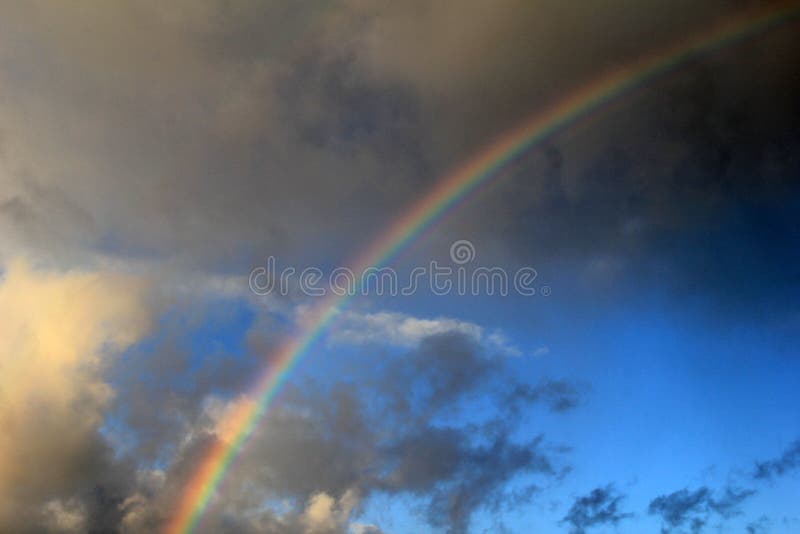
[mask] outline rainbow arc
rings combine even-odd
[[[773,6],[766,10],[746,13],[720,22],[708,30],[597,78],[502,135],[477,153],[464,164],[440,179],[431,191],[414,204],[357,258],[349,265],[353,272],[362,272],[369,267],[386,265],[413,240],[484,183],[490,180],[517,157],[559,131],[573,125],[610,102],[623,97],[681,66],[691,59],[731,45],[797,19],[800,14],[800,2],[794,1]],[[290,373],[351,297],[331,295],[319,301],[299,335],[287,340],[274,355],[250,394],[253,403],[240,403],[230,416],[227,424],[232,436],[228,441],[217,440],[206,453],[184,491],[175,514],[164,530],[168,534],[189,533],[194,530],[233,460],[247,439],[252,434]]]

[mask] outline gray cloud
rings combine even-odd
[[[1,110],[9,131],[3,167],[10,193],[6,234],[39,237],[29,245],[46,247],[68,237],[71,244],[124,255],[188,256],[202,261],[202,267],[252,263],[269,251],[286,251],[314,240],[312,230],[323,220],[343,222],[336,232],[343,236],[356,227],[335,215],[341,208],[368,216],[381,208],[381,196],[400,192],[390,185],[404,163],[378,150],[378,145],[396,146],[394,135],[409,135],[392,133],[392,124],[366,109],[361,115],[376,126],[355,126],[352,104],[375,102],[371,109],[378,114],[394,109],[403,122],[410,115],[390,91],[367,87],[342,63],[299,48],[288,27],[280,23],[272,38],[288,37],[271,50],[260,49],[263,43],[245,41],[250,51],[230,57],[209,46],[217,36],[244,35],[253,18],[228,15],[223,5],[209,2],[173,12],[154,3],[114,6],[94,3],[91,8],[61,11],[57,6],[3,6],[4,50],[0,63],[4,69],[10,104]],[[66,184],[70,184],[58,204],[76,209],[51,210],[26,184],[46,192]],[[91,222],[74,237],[59,230],[72,228],[70,213],[78,210]],[[372,208],[355,200],[369,190]],[[51,16],[59,19],[58,31],[47,30]],[[384,189],[373,186],[376,175],[387,181]],[[312,22],[300,12],[296,28]],[[283,13],[260,13],[269,20]]]
[[[757,519],[751,522],[746,525],[746,530],[747,534],[767,534],[770,530],[770,526],[772,523],[767,516],[762,516]]]
[[[504,357],[489,354],[463,333],[430,337],[416,350],[395,358],[379,371],[380,378],[368,381],[349,381],[293,387],[285,392],[284,401],[272,409],[228,474],[224,495],[208,511],[200,531],[223,528],[235,531],[303,532],[310,513],[319,511],[333,531],[341,531],[358,518],[358,504],[378,494],[412,498],[421,503],[429,525],[452,532],[466,532],[477,510],[495,513],[504,510],[509,501],[522,505],[536,496],[535,490],[521,494],[507,485],[515,480],[530,488],[543,482],[558,480],[568,472],[561,449],[547,443],[543,436],[520,441],[511,437],[519,417],[508,418],[509,403],[482,378],[512,380],[503,367]],[[213,441],[224,436],[224,414],[231,401],[220,399],[216,404],[205,402],[203,414],[194,414],[195,437],[179,447],[176,461],[171,465],[159,490],[142,499],[126,521],[132,532],[145,531],[168,515],[173,502],[199,457]],[[465,401],[479,394],[500,411],[477,421],[460,412]],[[281,513],[264,509],[263,502],[277,499],[293,504]],[[156,420],[154,429],[162,435],[161,447],[168,447],[176,438],[162,432],[162,424]]]
[[[541,402],[546,403],[550,410],[557,412],[565,412],[575,408],[579,405],[582,396],[580,390],[574,383],[564,380],[549,380],[534,386],[525,384],[521,384],[516,387],[509,396],[510,402],[517,404],[534,403]]]
[[[751,489],[738,489],[730,487],[726,487],[722,495],[718,498],[713,499],[709,501],[709,507],[715,512],[725,519],[740,514],[739,505],[757,492]]]
[[[767,480],[779,477],[796,470],[800,465],[800,441],[794,441],[779,457],[769,460],[756,463],[753,473],[755,479]]]
[[[617,525],[620,521],[633,516],[620,510],[620,505],[624,498],[611,484],[603,487],[596,488],[586,495],[578,496],[561,522],[571,524],[571,531],[577,534],[582,534],[592,527],[607,525]]]
[[[729,485],[716,493],[706,486],[691,491],[687,488],[657,497],[649,503],[648,513],[660,515],[664,522],[663,531],[668,532],[688,525],[694,533],[702,531],[713,516],[725,520],[741,515],[741,504],[757,493],[756,489],[736,487]],[[756,463],[751,474],[753,481],[760,482],[768,481],[792,472],[797,467],[800,454],[799,442],[794,442],[779,456],[773,459]],[[764,532],[769,530],[770,520],[766,515],[745,525],[748,532]]]
[[[242,351],[224,348],[202,347],[199,351],[192,338],[199,333],[214,338],[214,328],[224,328],[237,319],[237,304],[233,299],[219,298],[194,298],[175,304],[166,310],[160,322],[160,328],[147,343],[134,348],[110,368],[108,376],[117,391],[110,415],[124,425],[117,446],[141,460],[163,459],[165,443],[176,443],[203,416],[203,401],[211,394],[226,396],[234,395],[247,387],[253,374],[265,366],[274,349],[275,339],[281,332],[270,320],[270,314],[254,323],[244,336]]]
[[[684,489],[665,495],[659,496],[650,503],[648,508],[649,514],[660,514],[667,526],[667,531],[676,527],[683,526],[687,521],[691,522],[692,531],[700,530],[705,523],[704,515],[706,511],[711,494],[709,488],[703,487],[693,491]]]
[[[348,257],[360,244],[351,237],[383,226],[445,170],[532,111],[605,69],[680,38],[738,7],[721,0],[703,3],[650,0],[631,6],[619,0],[608,0],[579,15],[557,2],[468,1],[456,10],[436,3],[344,2],[287,6],[207,1],[165,7],[154,1],[111,6],[97,1],[75,10],[39,2],[2,7],[4,95],[3,238],[12,247],[81,261],[79,251],[188,260],[183,267],[240,271],[259,263],[268,252],[314,260]],[[552,141],[544,153],[533,153],[499,191],[481,198],[487,214],[479,224],[460,221],[460,229],[510,244],[515,256],[535,254],[540,261],[574,255],[616,259],[626,265],[645,238],[691,228],[696,216],[756,188],[754,165],[772,183],[790,175],[792,160],[777,147],[788,146],[792,102],[775,99],[790,78],[783,73],[792,56],[779,63],[762,60],[785,48],[780,35],[751,44],[746,58],[725,56],[715,64],[699,61],[692,72],[588,136]],[[757,88],[742,82],[755,69],[762,74]],[[568,35],[580,35],[567,46],[562,43]]]
[[[449,483],[439,484],[430,501],[428,511],[429,522],[435,526],[445,527],[448,532],[458,533],[467,531],[472,517],[480,509],[498,510],[509,496],[503,487],[514,478],[526,474],[534,474],[552,476],[556,474],[550,459],[540,449],[541,438],[526,443],[518,444],[510,443],[508,437],[501,435],[493,439],[486,447],[473,447],[467,454],[462,456],[463,465]]]
[[[654,498],[648,506],[648,513],[662,516],[664,524],[662,531],[669,532],[688,524],[692,532],[701,532],[705,527],[711,516],[715,515],[723,519],[728,519],[741,513],[739,507],[744,501],[756,493],[755,490],[726,487],[719,498],[715,497],[713,492],[705,486],[692,491],[686,488]]]
[[[295,385],[284,392],[284,400],[271,410],[227,476],[225,490],[215,500],[200,527],[200,532],[346,532],[350,523],[359,517],[361,503],[380,494],[419,501],[430,524],[454,532],[466,532],[476,511],[501,512],[511,503],[526,505],[546,481],[558,480],[568,472],[562,448],[549,444],[542,435],[529,440],[512,437],[520,418],[497,385],[519,386],[505,367],[508,359],[482,346],[467,334],[450,333],[425,338],[417,349],[387,359],[376,369],[377,375]],[[133,533],[157,531],[174,510],[176,502],[207,448],[218,439],[227,439],[226,411],[245,399],[233,396],[250,377],[254,365],[260,367],[264,340],[253,332],[242,356],[212,350],[196,354],[187,342],[209,316],[203,306],[215,306],[219,321],[230,312],[222,301],[195,302],[197,325],[188,314],[167,311],[152,334],[103,371],[115,394],[114,402],[81,397],[76,415],[108,410],[108,426],[98,433],[99,416],[63,431],[58,454],[47,454],[47,480],[31,480],[6,496],[15,514],[0,515],[0,528],[21,532],[118,530]],[[476,420],[462,408],[478,395],[498,409]],[[57,432],[62,423],[49,420],[44,413],[26,420],[37,421],[43,432]],[[526,405],[551,403],[551,397],[525,398]],[[270,322],[256,319],[252,329],[257,332]],[[264,506],[277,501],[286,504],[279,510]],[[508,485],[520,481],[523,491]],[[121,342],[136,329],[129,327]],[[92,305],[97,314],[103,306]],[[81,439],[64,441],[68,435]]]

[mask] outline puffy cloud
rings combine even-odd
[[[36,525],[36,508],[41,507],[45,522],[65,528],[85,524],[89,505],[69,498],[92,496],[114,500],[119,470],[98,431],[115,392],[102,378],[112,356],[128,347],[146,332],[150,317],[145,281],[125,276],[101,273],[39,271],[19,259],[7,264],[0,286],[0,366],[3,372],[3,384],[0,390],[0,424],[4,429],[0,451],[0,524],[6,530],[17,530],[22,525]],[[109,503],[95,503],[102,508]],[[112,506],[106,513],[114,514]]]
[[[53,500],[48,502],[43,506],[42,511],[45,527],[54,532],[69,533],[73,533],[77,534],[86,531],[87,527],[87,523],[86,512],[81,502],[72,500],[70,501]]]
[[[247,396],[239,396],[238,398],[225,402],[216,397],[207,397],[205,405],[205,416],[210,420],[211,426],[206,430],[224,442],[231,443],[235,438],[235,433],[238,429],[232,426],[231,421],[235,421],[234,414],[249,411],[253,409],[255,402],[253,399]]]
[[[301,521],[305,528],[307,534],[325,534],[345,531],[347,527],[351,513],[358,502],[358,497],[355,491],[348,490],[337,500],[324,493],[319,493],[312,496],[301,516]]]
[[[419,346],[391,357],[362,380],[336,380],[329,384],[316,381],[304,388],[290,388],[267,414],[226,476],[225,491],[216,496],[199,527],[200,532],[234,528],[246,532],[345,532],[363,525],[362,506],[375,496],[410,497],[420,502],[431,525],[455,532],[466,532],[476,512],[500,512],[510,501],[520,505],[532,498],[535,492],[520,493],[517,486],[533,487],[534,481],[556,480],[567,472],[562,450],[549,444],[542,435],[529,439],[516,439],[513,432],[524,417],[510,415],[513,408],[497,385],[517,384],[504,366],[509,360],[484,348],[464,333],[447,333],[423,339]],[[226,414],[253,401],[246,397],[205,396],[203,413],[187,416],[189,430],[176,446],[172,462],[159,484],[138,484],[138,494],[127,503],[125,522],[130,532],[147,531],[170,515],[171,505],[210,443],[230,437]],[[498,408],[477,419],[464,411],[467,402],[477,396]],[[162,448],[176,442],[165,434]],[[524,402],[550,402],[546,396]]]

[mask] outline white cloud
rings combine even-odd
[[[216,396],[212,395],[205,399],[204,404],[204,413],[205,417],[208,421],[208,425],[205,430],[214,434],[220,439],[229,443],[234,440],[239,429],[243,414],[250,413],[253,409],[256,402],[252,397],[244,395],[239,396],[233,399],[226,400]]]
[[[329,338],[332,343],[352,345],[389,345],[407,348],[415,347],[425,338],[436,335],[450,333],[459,333],[483,345],[488,349],[510,356],[522,356],[522,351],[511,343],[505,334],[496,330],[488,332],[478,324],[447,317],[421,318],[397,312],[360,313],[352,311],[342,312],[339,320],[332,329]]]
[[[350,534],[382,534],[382,530],[378,526],[373,524],[357,523],[351,523],[350,528]]]
[[[338,500],[323,492],[312,495],[301,517],[301,521],[307,534],[319,534],[343,531],[353,510],[358,503],[359,499],[357,492],[351,489],[346,491]]]
[[[486,336],[485,342],[488,348],[507,355],[510,356],[514,356],[518,357],[523,355],[522,351],[517,347],[510,343],[506,335],[499,331],[494,331]]]
[[[533,356],[540,357],[544,356],[550,353],[550,350],[548,346],[540,346],[533,352]]]

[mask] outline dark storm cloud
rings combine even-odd
[[[607,525],[616,525],[621,521],[632,516],[632,514],[623,512],[620,506],[625,497],[621,494],[611,485],[596,488],[586,495],[577,497],[561,523],[571,524],[571,532],[578,534],[582,534],[592,527]]]
[[[298,6],[208,1],[164,6],[156,2],[109,5],[98,1],[76,10],[34,3],[4,7],[3,53],[0,57],[8,105],[0,109],[4,119],[5,232],[16,248],[63,254],[76,247],[117,255],[193,258],[192,268],[242,270],[259,262],[267,252],[340,260],[362,246],[365,228],[380,228],[431,185],[436,175],[556,96],[616,64],[672,42],[733,10],[729,2],[645,1],[633,7],[619,0],[609,0],[580,14],[558,2],[468,1],[457,10],[439,3],[339,2]],[[769,41],[735,65],[729,57],[699,80],[625,116],[622,129],[603,123],[589,139],[551,142],[544,176],[535,161],[522,165],[520,179],[507,182],[506,195],[481,197],[487,214],[480,232],[519,245],[517,253],[536,252],[538,260],[570,254],[624,256],[640,243],[637,227],[651,237],[687,208],[703,212],[707,194],[752,190],[752,166],[779,176],[791,161],[781,154],[793,99],[780,74],[793,62],[779,41]],[[758,88],[741,84],[755,67],[762,74]],[[58,191],[58,201],[44,199],[25,183],[41,191]],[[563,46],[565,36],[577,36],[570,47]],[[661,117],[650,108],[666,107]]]
[[[756,493],[754,490],[726,487],[719,498],[714,496],[714,492],[707,487],[702,487],[692,491],[687,488],[657,497],[650,502],[648,509],[648,513],[660,515],[664,523],[662,530],[666,532],[670,532],[677,528],[688,525],[693,532],[701,532],[711,517],[715,515],[723,519],[728,519],[741,513],[739,507],[743,502]]]
[[[748,125],[748,139],[697,141],[681,132],[662,133],[659,118],[648,127],[659,131],[657,138],[637,128],[639,140],[621,140],[595,157],[577,147],[563,157],[574,167],[551,171],[536,169],[544,164],[533,160],[530,174],[523,169],[494,195],[506,214],[516,213],[513,223],[501,217],[481,218],[480,226],[472,224],[474,235],[497,234],[512,240],[514,253],[537,266],[542,277],[566,270],[571,274],[560,284],[580,295],[611,289],[637,291],[642,285],[661,288],[670,295],[686,300],[703,299],[720,312],[768,320],[776,313],[790,313],[799,274],[794,252],[800,244],[797,220],[797,158],[784,151],[786,146],[796,146],[798,141],[781,104],[774,104],[772,123]],[[699,161],[708,152],[730,152],[739,160],[724,171],[702,169],[709,164]],[[617,137],[625,119],[612,118],[602,124]],[[725,104],[712,104],[704,113],[725,116]],[[762,144],[764,153],[752,157],[741,153]],[[586,169],[575,168],[581,158],[591,162]],[[640,107],[658,97],[651,95]],[[488,246],[477,240],[479,250]],[[759,113],[760,103],[750,113]],[[770,99],[769,91],[759,97]],[[734,109],[742,103],[728,105]]]
[[[770,480],[792,472],[800,467],[800,440],[793,442],[779,457],[769,460],[756,463],[753,473],[753,478],[761,480]]]
[[[541,274],[569,271],[561,285],[579,295],[611,289],[637,291],[643,285],[660,288],[679,299],[699,299],[723,313],[770,321],[775,313],[786,315],[796,297],[797,263],[794,252],[800,245],[797,218],[798,135],[791,118],[798,113],[797,101],[787,97],[797,92],[797,60],[790,27],[700,60],[651,86],[646,93],[578,132],[562,135],[526,156],[512,173],[482,199],[482,208],[492,210],[492,217],[472,217],[467,214],[458,220],[462,234],[480,236],[476,242],[479,250],[490,250],[498,236],[510,242],[509,250],[523,261],[535,263]]]
[[[243,3],[228,9],[214,1],[164,9],[156,3],[112,6],[96,3],[58,14],[55,6],[4,7],[4,51],[0,60],[13,104],[1,109],[14,139],[4,161],[4,179],[8,181],[4,227],[9,237],[37,238],[17,245],[34,249],[68,239],[72,246],[127,256],[190,257],[200,261],[194,268],[246,267],[270,251],[315,250],[323,257],[337,247],[326,248],[333,239],[316,239],[314,230],[327,218],[332,236],[352,235],[359,221],[376,218],[395,195],[404,200],[411,192],[400,175],[415,175],[422,133],[416,125],[414,103],[401,87],[365,83],[346,59],[326,53],[330,48],[315,35],[314,10],[299,11],[291,25],[279,19],[293,10],[265,10]],[[61,204],[75,207],[94,223],[79,232],[61,235],[73,226],[70,213],[49,209],[24,183],[45,191],[70,183]],[[259,16],[280,28],[251,40],[247,36]],[[226,55],[215,47],[232,34],[244,39]],[[58,32],[46,30],[49,17],[59,18]],[[29,134],[40,138],[37,148],[25,142]],[[50,128],[52,117],[60,117],[61,128]],[[12,31],[23,20],[28,29]]]
[[[271,253],[288,262],[342,263],[432,185],[435,177],[558,96],[613,66],[655,50],[755,2],[642,2],[633,7],[619,0],[608,0],[579,15],[559,2],[468,1],[457,10],[439,3],[339,2],[299,6],[207,1],[163,7],[158,2],[110,5],[98,2],[77,11],[36,3],[3,7],[4,122],[3,194],[0,198],[0,234],[6,251],[55,256],[67,263],[92,261],[85,253],[175,261],[181,269],[245,273]],[[790,308],[798,274],[792,251],[798,250],[796,129],[798,64],[791,28],[784,28],[694,61],[580,131],[559,135],[517,161],[514,171],[441,228],[440,251],[455,237],[473,236],[484,260],[534,263],[541,273],[564,272],[564,295],[656,285],[678,298],[698,298],[722,311],[769,317]],[[56,32],[47,21],[60,20]]]

